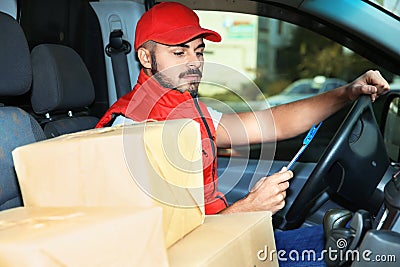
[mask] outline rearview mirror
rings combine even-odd
[[[392,161],[399,162],[400,160],[400,102],[400,97],[396,97],[391,100],[389,105],[387,117],[386,118],[384,134],[384,140],[388,154],[388,155]]]

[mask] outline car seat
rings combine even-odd
[[[98,121],[98,118],[89,115],[88,107],[94,100],[95,96],[94,87],[89,73],[83,61],[76,51],[69,47],[63,45],[53,44],[40,44],[32,49],[31,54],[33,74],[33,79],[31,99],[32,108],[35,114],[43,115],[37,119],[44,129],[45,134],[48,138],[70,133],[94,128]]]
[[[1,103],[0,108],[0,210],[21,206],[23,204],[18,183],[16,176],[11,152],[17,147],[44,139],[45,136],[39,124],[33,117],[23,110],[14,106],[7,106]],[[15,19],[0,11],[0,94],[2,102],[7,99],[22,95],[29,91],[32,79],[32,73],[29,49],[24,33],[22,29]]]

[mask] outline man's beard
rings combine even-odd
[[[163,87],[175,90],[182,92],[187,91],[192,94],[197,94],[200,81],[194,81],[187,83],[186,82],[182,88],[178,85],[174,86],[168,77],[161,72],[158,71],[157,62],[156,58],[154,54],[155,53],[151,53],[151,58],[152,62],[151,67],[151,72],[153,76],[159,83]],[[198,75],[201,80],[202,74],[202,72],[198,69],[190,69],[186,71],[181,73],[180,73],[178,77],[182,78],[187,75],[191,75],[193,74]]]

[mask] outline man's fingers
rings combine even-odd
[[[373,74],[371,75],[373,76],[372,80],[372,84],[377,85],[375,86],[380,87],[384,90],[389,90],[389,86],[390,87],[387,81],[386,81],[378,70],[372,71]]]
[[[280,173],[286,172],[287,171],[287,167],[285,166],[283,167],[282,168],[279,172]]]
[[[369,85],[365,85],[367,86],[363,86],[364,90],[363,93],[366,94],[370,94],[372,102],[373,101],[375,101],[377,97],[378,93],[378,91],[377,87]]]
[[[375,101],[378,95],[378,94],[382,94],[384,91],[383,89],[379,90],[378,89],[376,86],[370,85],[359,85],[357,89],[359,90],[359,94],[366,94],[370,95],[372,101]]]
[[[280,172],[273,175],[270,177],[277,183],[281,183],[290,180],[293,176],[293,172],[291,171],[283,171],[282,172],[283,168]],[[284,167],[285,169],[287,168],[285,167]]]
[[[286,181],[290,180],[293,176],[293,172],[291,171],[287,171],[286,167],[283,167],[281,171],[270,176],[261,178],[252,188],[249,192],[251,193],[257,191],[264,183],[267,179],[269,180],[270,184],[277,184],[280,188],[283,187],[285,188],[279,191],[281,191],[286,190],[289,186],[289,182]]]
[[[285,192],[289,187],[289,183],[290,182],[287,181],[283,182],[278,185],[281,192]]]
[[[367,74],[367,78],[366,81],[368,85],[372,87],[373,88],[369,88],[370,92],[370,94],[374,94],[375,93],[379,95],[382,94],[386,93],[390,88],[390,87],[387,81],[386,81],[378,70],[372,71],[372,70],[365,73]]]
[[[372,101],[375,101],[378,96],[386,93],[389,91],[390,87],[388,83],[382,76],[380,72],[376,70],[375,71],[371,70],[369,71],[368,71],[357,79],[354,84],[354,89],[353,89],[356,96],[358,96],[362,94],[369,94],[371,98]]]
[[[366,85],[357,85],[356,87],[359,95],[360,94],[374,94],[378,92],[377,88],[375,86],[371,85],[364,84]]]
[[[257,182],[252,188],[249,192],[251,193],[257,191],[265,181],[267,178],[268,177],[264,177],[262,178],[258,181]]]

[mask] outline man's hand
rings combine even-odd
[[[285,206],[286,191],[289,186],[289,181],[293,176],[293,171],[287,171],[285,166],[281,171],[270,176],[261,178],[250,191],[246,198],[240,200],[221,212],[222,213],[246,212],[249,211],[270,211],[274,214]]]
[[[352,82],[348,84],[346,92],[348,93],[348,98],[352,101],[358,98],[362,94],[371,94],[371,100],[374,102],[378,95],[385,94],[389,89],[389,85],[387,81],[383,78],[379,71],[374,71],[370,70],[365,73]]]

